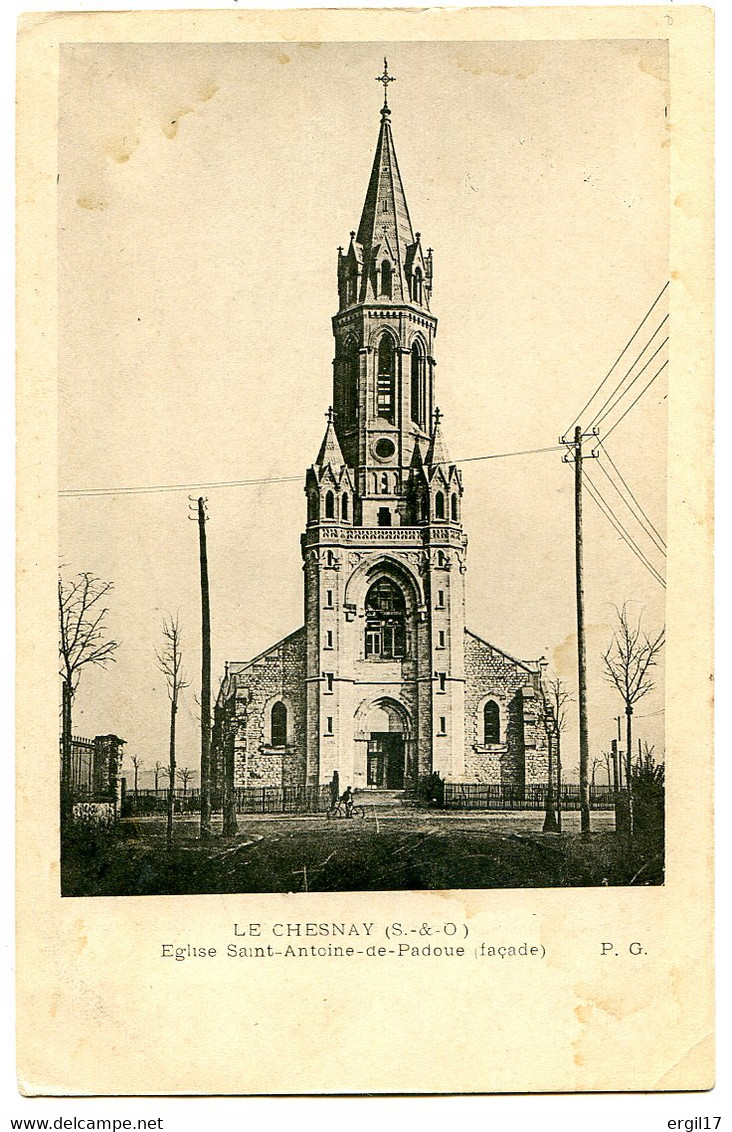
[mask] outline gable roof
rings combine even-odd
[[[539,670],[537,662],[521,661],[493,644],[472,631],[465,627],[464,631],[466,635],[471,637],[483,645],[498,653],[510,662],[518,666],[531,674],[535,675]]]

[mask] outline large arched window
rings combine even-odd
[[[353,338],[349,338],[345,345],[342,376],[343,384],[343,413],[345,428],[349,429],[354,425],[357,414],[358,398],[359,356],[357,343]]]
[[[442,491],[437,491],[435,498],[435,518],[443,521],[445,517],[445,500]]]
[[[287,709],[285,704],[281,701],[276,701],[271,708],[270,720],[271,728],[271,745],[274,747],[282,747],[287,745]]]
[[[490,700],[486,702],[483,711],[483,741],[485,746],[500,743],[500,716],[498,706],[496,702]]]
[[[342,520],[347,521],[349,517],[349,498],[347,493],[343,493],[341,503],[341,516]]]
[[[394,424],[395,382],[395,352],[393,342],[389,334],[384,334],[381,338],[378,349],[377,366],[377,414]]]
[[[334,519],[334,495],[332,491],[327,491],[325,498],[325,517],[328,519]]]
[[[426,395],[425,384],[425,359],[423,351],[419,342],[415,342],[412,347],[411,354],[411,420],[421,428],[424,428]]]
[[[382,296],[388,298],[392,298],[392,266],[387,260],[383,260],[381,267],[381,284],[380,291]]]
[[[365,647],[365,656],[377,659],[392,659],[406,656],[406,603],[401,589],[388,578],[384,577],[375,582],[370,588],[365,599],[366,626]]]
[[[456,493],[451,494],[451,520],[456,523],[459,519],[458,497]]]

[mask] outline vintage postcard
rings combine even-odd
[[[706,8],[650,8],[31,14],[19,22],[19,287],[18,1080],[25,1094],[236,1094],[637,1091],[709,1089],[714,1081],[711,852],[712,16]]]

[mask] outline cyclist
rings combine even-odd
[[[340,801],[343,804],[346,818],[352,818],[354,804],[351,786],[349,785],[341,796]]]

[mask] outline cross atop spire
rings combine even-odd
[[[442,412],[439,408],[435,408],[433,420],[434,424],[429,446],[425,459],[425,463],[432,466],[441,465],[447,468],[450,464],[450,460],[441,430],[441,422],[444,416]]]
[[[384,88],[384,109],[388,109],[387,92],[389,83],[396,81],[395,77],[388,75],[388,65],[386,57],[384,59],[384,71],[382,75],[376,77],[376,80],[383,84]]]

